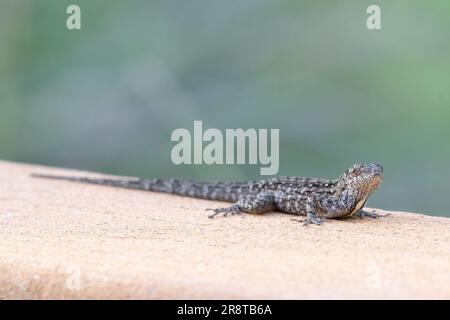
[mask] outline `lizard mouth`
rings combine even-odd
[[[371,176],[371,183],[375,189],[379,186],[383,178],[383,168],[381,165],[374,163],[372,163],[368,165],[368,168]]]
[[[373,180],[378,181],[378,183],[382,183],[381,182],[383,178],[383,174],[381,173],[377,173],[376,175],[375,173]]]
[[[376,176],[378,176],[382,177],[383,173],[383,167],[380,165],[376,163],[371,163],[367,165],[367,170],[368,168],[369,172]]]
[[[378,188],[382,181],[382,175],[378,174],[379,175],[375,175],[373,179],[371,179],[370,187],[371,187],[372,192],[376,190]]]

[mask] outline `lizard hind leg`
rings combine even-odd
[[[241,209],[237,203],[227,207],[213,209],[211,208],[207,208],[206,211],[213,211],[213,213],[209,215],[208,214],[208,218],[213,218],[218,215],[222,214],[225,217],[229,214],[233,215],[242,213],[241,212]]]
[[[223,216],[239,214],[243,212],[253,213],[257,214],[267,212],[275,209],[275,205],[274,196],[271,192],[262,192],[255,195],[252,194],[241,197],[238,202],[228,207],[223,208],[211,209],[205,209],[214,212],[207,217],[212,218],[218,215],[222,214]]]

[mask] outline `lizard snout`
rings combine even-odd
[[[372,163],[368,165],[369,172],[375,175],[382,176],[383,172],[383,167],[380,165],[376,163]]]

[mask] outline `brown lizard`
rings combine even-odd
[[[83,177],[70,177],[35,174],[34,177],[62,180],[150,191],[167,193],[204,199],[233,202],[231,206],[213,209],[206,209],[213,211],[209,218],[222,214],[223,216],[239,214],[245,212],[258,214],[274,210],[290,214],[306,216],[303,224],[321,224],[325,218],[342,218],[356,215],[360,217],[367,216],[375,218],[380,216],[373,211],[369,212],[362,210],[369,196],[380,186],[383,175],[383,169],[381,165],[374,163],[367,164],[355,164],[338,178],[333,180],[292,176],[288,177],[279,177],[258,181],[234,182],[206,182],[172,179],[142,179],[138,178],[110,179],[102,179]]]

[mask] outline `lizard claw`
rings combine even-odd
[[[241,213],[240,209],[238,205],[232,205],[232,206],[224,208],[219,208],[213,209],[209,208],[205,210],[208,211],[213,211],[213,213],[209,215],[208,214],[208,218],[213,218],[218,215],[221,214],[225,217],[229,214],[234,215],[240,214]]]
[[[304,226],[308,226],[310,224],[321,225],[325,220],[324,218],[320,217],[318,217],[314,214],[308,214],[306,219],[302,221],[300,220],[290,219],[292,220],[300,222],[304,222],[303,223]]]
[[[304,220],[303,224],[304,226],[308,226],[310,224],[321,225],[324,221],[324,219],[315,217],[313,218],[308,218]]]
[[[389,214],[381,215],[377,213],[376,214],[376,210],[372,210],[371,212],[363,211],[365,210],[360,210],[356,215],[360,217],[361,218],[366,217],[370,217],[375,219],[381,217],[385,217],[391,214]]]
[[[373,210],[372,211],[366,214],[366,216],[376,219],[377,218],[381,216],[375,212],[377,211]]]

